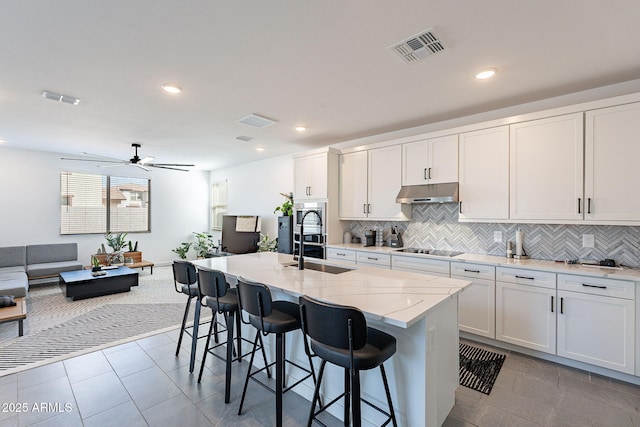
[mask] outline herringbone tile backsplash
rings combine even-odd
[[[524,249],[531,258],[550,260],[578,259],[583,260],[599,260],[610,258],[623,265],[640,268],[640,227],[588,225],[513,224],[490,223],[458,223],[458,204],[414,204],[412,208],[412,220],[408,222],[349,221],[349,232],[364,239],[364,230],[378,228],[383,230],[385,240],[394,225],[402,232],[405,247],[431,248],[500,256],[504,256],[506,251],[506,241],[513,241],[515,246],[515,234],[518,227],[524,230]],[[582,234],[593,234],[595,238],[595,248],[582,248]],[[494,231],[501,231],[503,242],[494,243]]]

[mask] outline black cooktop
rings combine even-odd
[[[413,253],[430,255],[448,257],[452,257],[463,254],[463,252],[443,250],[432,249],[414,248],[405,248],[398,251],[398,252]]]

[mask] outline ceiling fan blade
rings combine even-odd
[[[81,154],[93,157],[100,158],[117,161],[124,161],[121,159],[111,157],[94,154],[85,152],[82,152]]]
[[[148,165],[159,166],[174,166],[189,167],[193,167],[196,165],[192,164],[184,164],[172,163],[174,164],[166,163],[153,163],[155,164],[150,164]]]
[[[113,164],[109,164],[97,165],[97,167],[105,168],[112,167],[125,166],[131,163],[127,162],[102,162],[105,163],[111,163]]]
[[[165,166],[161,164],[148,164],[145,166],[151,166],[151,167],[167,169],[173,170],[182,171],[188,172],[190,170],[178,168],[175,167]]]
[[[130,163],[130,164],[139,168],[146,171],[147,171],[151,170],[149,169],[143,165],[139,163]]]
[[[145,164],[154,160],[154,157],[152,156],[148,156],[142,159],[137,163],[141,164]]]
[[[60,159],[65,160],[84,161],[91,162],[110,163],[117,163],[122,164],[127,163],[127,162],[120,160],[106,160],[90,159],[70,158],[65,158],[63,157]]]

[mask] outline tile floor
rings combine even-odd
[[[251,382],[243,416],[236,414],[247,364],[234,365],[231,405],[224,405],[224,362],[209,356],[201,385],[197,385],[197,375],[188,374],[188,348],[183,349],[178,358],[173,357],[178,334],[174,331],[0,378],[0,426],[44,426],[48,427],[105,426],[131,427],[136,426],[256,426],[273,425],[275,421],[273,395]],[[444,424],[448,427],[459,426],[640,426],[640,387],[635,386],[510,352],[490,396],[460,386],[456,392],[456,404]],[[285,395],[285,426],[305,426],[308,402],[292,392]],[[322,420],[329,426],[343,425],[337,418],[326,416]]]

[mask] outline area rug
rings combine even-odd
[[[17,324],[13,322],[0,324],[0,376],[88,353],[181,327],[187,295],[177,293],[174,288],[171,266],[155,268],[153,275],[147,270],[140,272],[139,285],[128,292],[74,301],[65,297],[57,284],[31,287],[27,299],[27,317],[24,322],[24,337],[17,337]],[[203,310],[203,320],[210,316],[210,310]],[[189,321],[191,325],[194,310],[192,306]]]
[[[485,350],[472,346],[466,344],[460,343],[459,348],[459,370],[460,384],[464,386],[488,395],[491,391],[496,379],[505,360],[506,356],[501,354]]]

